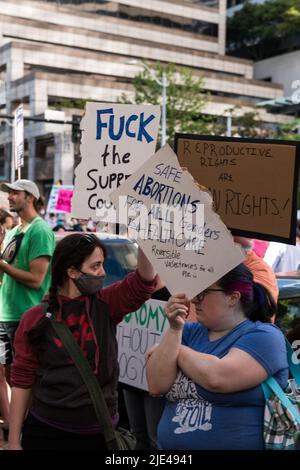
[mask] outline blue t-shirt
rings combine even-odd
[[[231,393],[216,393],[208,391],[195,383],[180,371],[172,387],[166,396],[166,405],[158,427],[158,447],[162,449],[202,450],[234,450],[263,449],[263,420],[265,399],[260,385],[243,391]],[[209,340],[207,328],[198,323],[187,323],[184,328],[182,343],[196,351],[214,355],[220,358],[224,357],[232,347],[238,348],[250,354],[257,362],[263,366],[269,376],[274,376],[282,388],[286,388],[288,376],[288,367],[285,340],[281,331],[274,325],[247,320],[237,326],[225,336],[213,341]]]

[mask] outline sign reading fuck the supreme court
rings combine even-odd
[[[212,209],[212,198],[206,190],[202,190],[194,181],[191,175],[180,167],[176,155],[169,146],[165,145],[131,176],[116,190],[109,196],[127,225],[129,236],[136,239],[147,256],[154,266],[171,293],[184,292],[191,298],[209,286],[242,261],[244,257],[239,247],[234,243],[231,235],[220,218]]]
[[[175,138],[175,147],[180,164],[187,169],[200,184],[208,188],[213,196],[215,209],[226,225],[235,235],[279,241],[286,243],[295,243],[296,232],[297,191],[299,170],[300,150],[299,143],[291,141],[253,139],[177,134]]]
[[[109,197],[110,193],[117,188],[138,168],[145,163],[155,151],[160,115],[160,107],[149,105],[134,105],[88,102],[80,126],[82,130],[82,139],[80,148],[82,160],[75,170],[75,185],[72,203],[72,217],[106,221],[114,223],[114,213]]]

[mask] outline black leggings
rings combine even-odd
[[[103,434],[80,434],[64,431],[53,427],[40,421],[30,414],[29,414],[25,420],[22,432],[22,446],[24,450],[43,450],[47,451],[52,450],[57,450],[66,451],[70,450],[74,451],[93,450],[101,451],[107,449]]]

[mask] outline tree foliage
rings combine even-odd
[[[241,106],[236,106],[225,111],[224,115],[230,115],[232,119],[232,136],[236,136],[244,138],[268,138],[280,140],[287,140],[300,141],[300,118],[293,118],[290,122],[283,124],[279,124],[273,127],[267,126],[262,120],[257,109],[253,108],[249,111],[241,113]],[[223,120],[215,129],[216,133],[220,135],[225,135],[226,129],[226,124]]]
[[[242,54],[247,54],[250,59],[257,60],[276,54],[280,48],[288,50],[293,47],[299,42],[300,18],[300,0],[268,0],[262,4],[251,3],[247,0],[242,9],[236,12],[232,17],[228,19],[227,28],[227,43],[229,52],[239,51]]]
[[[57,99],[55,103],[52,106],[60,110],[65,108],[84,109],[86,105],[87,100],[83,99],[72,99],[64,98],[66,99],[61,98],[63,99]]]
[[[175,64],[171,64],[163,65],[158,62],[151,68],[146,61],[145,66],[142,72],[138,73],[134,78],[132,83],[134,87],[134,99],[130,101],[124,92],[119,99],[120,103],[142,104],[161,104],[162,100],[162,81],[163,73],[165,73],[167,80],[166,128],[167,140],[170,145],[173,145],[175,132],[206,134],[211,133],[211,129],[214,122],[214,118],[202,112],[209,99],[209,95],[203,89],[203,78],[194,76],[189,69],[183,67],[177,68]]]
[[[227,123],[224,116],[231,116],[231,133],[233,137],[250,138],[258,138],[262,137],[265,133],[265,129],[263,127],[263,123],[259,115],[258,111],[254,108],[250,111],[245,112],[241,112],[241,106],[236,106],[226,110],[223,116],[218,119],[218,121],[214,128],[215,135],[226,135],[227,129]]]

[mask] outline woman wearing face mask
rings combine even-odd
[[[16,332],[15,345],[15,356],[12,372],[12,396],[8,450],[93,450],[106,449],[105,441],[88,392],[77,369],[53,329],[49,316],[39,304],[25,313]],[[121,321],[124,315],[139,308],[150,296],[156,286],[156,277],[152,266],[143,253],[139,249],[137,271],[128,275],[123,280],[103,289],[105,249],[97,237],[92,234],[73,234],[66,237],[58,243],[52,259],[52,282],[49,293],[47,311],[55,315],[57,320],[66,323],[91,366],[100,384],[111,415],[113,426],[118,424],[117,398],[118,366],[116,336],[116,324]],[[28,409],[28,414],[23,424]]]

